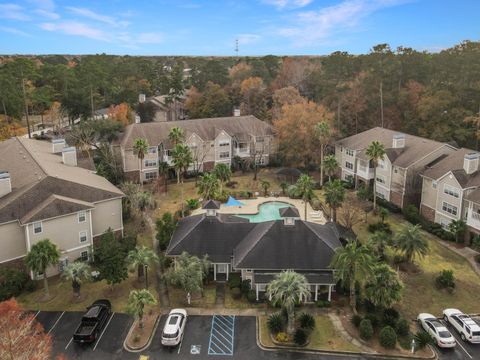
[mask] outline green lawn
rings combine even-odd
[[[211,307],[215,304],[216,294],[216,285],[212,283],[204,287],[204,292],[203,297],[198,294],[193,294],[191,300],[191,307]],[[181,289],[170,285],[169,284],[168,289],[170,304],[171,307],[183,307],[188,306],[185,292]]]
[[[243,296],[239,299],[235,299],[231,296],[231,292],[227,283],[225,290],[225,308],[243,309],[246,308],[265,308],[267,304],[261,303],[251,303]]]

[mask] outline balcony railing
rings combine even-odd
[[[370,180],[368,179],[373,179],[374,175],[373,169],[365,166],[359,165],[357,169],[357,175],[365,179]]]
[[[480,230],[480,214],[476,212],[472,211],[469,211],[467,217],[467,225],[479,230]]]

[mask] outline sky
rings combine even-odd
[[[204,55],[227,56],[235,55],[235,43],[238,39],[239,56],[269,55],[325,55],[337,51],[346,51],[355,54],[368,53],[375,44],[388,43],[393,48],[401,46],[434,52],[450,47],[464,40],[480,41],[480,0],[275,0],[53,0],[0,0],[0,54],[90,54],[101,53],[125,55]]]

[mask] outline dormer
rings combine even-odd
[[[291,206],[290,206],[283,208],[279,209],[280,216],[282,217],[284,221],[284,225],[288,226],[295,225],[295,221],[300,219],[300,217],[299,213],[297,209]]]
[[[466,154],[464,157],[464,161],[463,168],[467,175],[469,175],[479,170],[480,157],[480,153],[469,153],[471,154]]]
[[[397,133],[393,135],[392,149],[393,148],[404,148],[405,146],[405,134],[401,133]]]
[[[208,200],[203,204],[202,209],[206,210],[206,216],[209,217],[215,217],[217,214],[217,212],[220,208],[220,204],[218,201],[212,200]]]

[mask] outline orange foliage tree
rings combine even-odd
[[[26,128],[21,126],[18,122],[11,120],[7,120],[5,116],[1,115],[0,116],[0,141],[8,139],[15,136],[21,136],[27,133],[27,129]]]
[[[113,120],[122,123],[123,126],[127,126],[130,122],[130,111],[129,107],[127,103],[122,103],[118,105],[113,106],[115,105],[110,106],[108,113],[109,117]]]
[[[319,150],[319,144],[315,129],[315,125],[320,122],[324,121],[328,123],[332,126],[334,115],[323,106],[310,101],[301,103],[283,105],[280,117],[273,122],[274,127],[279,143],[279,151],[282,152],[288,162],[294,165],[300,165],[307,166],[314,162]]]
[[[49,334],[45,334],[43,327],[34,319],[34,315],[26,313],[23,310],[14,299],[11,299],[0,303],[0,359],[10,360],[46,360],[51,358],[52,346],[52,340]]]

